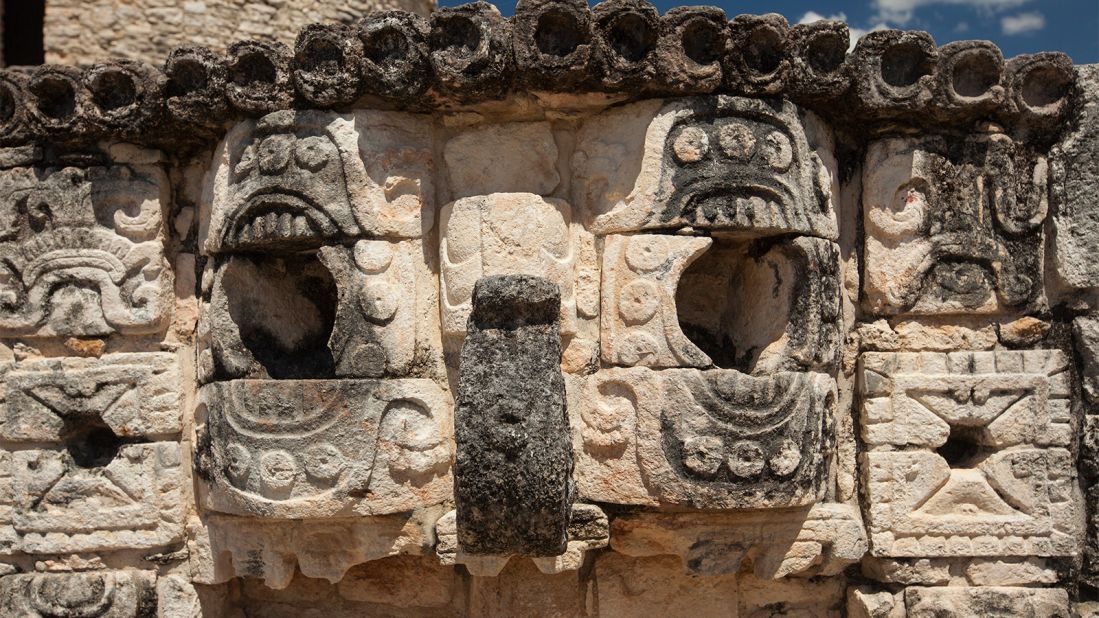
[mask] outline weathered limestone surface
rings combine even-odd
[[[1003,134],[977,135],[958,145],[939,138],[889,138],[870,143],[863,178],[864,224],[867,232],[865,292],[868,310],[876,314],[997,312],[1009,307],[1024,310],[1033,308],[1040,298],[1042,226],[1048,212],[1049,168],[1047,157],[1032,154]]]
[[[1051,195],[1056,215],[1052,218],[1056,242],[1054,248],[1058,274],[1069,286],[1079,288],[1099,288],[1099,265],[1086,257],[1099,251],[1099,206],[1099,189],[1089,180],[1099,175],[1099,159],[1094,146],[1099,136],[1099,67],[1091,65],[1077,68],[1078,80],[1081,90],[1081,103],[1076,111],[1074,128],[1054,149],[1051,155]]]
[[[5,336],[105,336],[113,333],[142,334],[159,331],[170,317],[172,274],[164,255],[164,218],[168,205],[169,182],[160,166],[142,165],[34,170],[22,168],[0,172],[0,193],[3,197],[0,246],[3,262],[0,289],[0,332]]]
[[[474,287],[468,334],[463,345],[455,413],[455,484],[456,520],[458,547],[470,554],[514,554],[544,557],[559,555],[566,550],[573,493],[571,446],[568,438],[564,380],[560,370],[561,355],[558,310],[561,298],[557,287],[550,279],[520,275],[482,277]]]
[[[411,510],[420,505],[441,502],[449,495],[451,447],[444,431],[451,424],[449,399],[432,380],[313,380],[238,380],[209,384],[200,389],[195,420],[201,424],[196,445],[196,474],[210,486],[206,506],[218,512],[288,519],[384,514]]]
[[[863,456],[872,553],[876,556],[905,557],[960,556],[1065,556],[1079,553],[1080,500],[1070,450],[1073,425],[1067,359],[1058,351],[1033,350],[1020,352],[924,353],[865,353],[860,361],[863,390],[862,436],[869,448]]]
[[[777,14],[729,16],[715,7],[677,7],[662,14],[646,0],[520,0],[513,18],[482,2],[418,14],[321,3],[134,2],[126,21],[96,1],[66,39],[98,54],[82,33],[142,30],[139,54],[182,35],[190,43],[146,64],[131,58],[0,71],[0,615],[66,617],[634,616],[855,617],[1099,615],[1099,279],[1096,274],[1096,71],[1053,51],[1007,59],[988,41],[937,44],[924,32],[882,31],[863,36],[849,53],[849,28],[831,20],[792,26]],[[283,26],[306,14],[338,20],[287,33]],[[261,26],[269,36],[229,43],[220,37]],[[52,20],[73,7],[51,1]]]
[[[750,230],[757,234],[795,233],[834,238],[837,232],[832,192],[835,170],[828,167],[832,154],[818,152],[831,146],[829,131],[815,116],[802,119],[803,111],[790,102],[722,96],[672,101],[658,109],[649,101],[603,113],[588,120],[581,129],[572,162],[577,169],[576,203],[594,218],[591,229],[598,234],[689,227],[718,231]],[[647,123],[643,133],[631,127]]]
[[[780,373],[769,377],[753,377],[731,370],[679,370],[655,371],[637,368],[602,371],[587,379],[570,380],[575,447],[580,465],[578,470],[580,497],[590,500],[642,505],[679,504],[713,509],[762,508],[809,505],[821,499],[826,479],[825,464],[831,452],[830,430],[834,411],[834,382],[823,374]]]
[[[0,438],[16,442],[62,442],[73,444],[87,438],[87,431],[91,429],[120,438],[136,438],[174,435],[180,433],[183,392],[178,355],[164,353],[123,353],[94,358],[68,358],[14,363],[5,369],[6,400],[0,411]]]
[[[32,574],[11,576],[0,580],[0,608],[9,615],[33,618],[56,616],[94,616],[98,618],[128,618],[156,613],[157,608],[153,574],[130,571],[116,571],[79,574]]]

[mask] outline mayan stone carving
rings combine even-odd
[[[164,172],[156,166],[114,166],[108,167],[41,169],[20,168],[3,171],[0,186],[4,205],[0,252],[4,257],[0,322],[0,332],[7,336],[102,336],[114,333],[145,334],[162,328],[169,316],[173,278],[164,255],[164,216],[169,188]]]
[[[455,424],[456,457],[455,466],[456,521],[458,546],[470,554],[553,556],[565,552],[573,491],[572,465],[565,410],[564,379],[560,372],[560,293],[553,282],[545,278],[513,275],[481,278],[474,288],[468,335],[463,345]]]
[[[830,20],[792,26],[778,14],[730,16],[713,7],[675,7],[662,14],[646,0],[520,0],[512,18],[483,2],[425,12],[340,10],[340,20],[211,48],[205,37],[167,53],[161,69],[130,58],[0,70],[0,615],[45,617],[444,616],[1099,616],[1099,293],[1096,145],[1098,72],[1054,51],[1009,58],[988,41],[937,43],[925,32],[886,30],[863,35],[849,52],[849,27]]]
[[[868,520],[873,555],[897,557],[962,556],[1054,556],[1075,554],[1080,502],[1069,448],[1072,439],[1067,360],[1059,351],[1034,350],[1023,352],[924,353],[866,354],[860,359],[863,390],[862,435],[870,450],[864,454],[867,494],[875,505]],[[908,447],[905,451],[883,450],[886,446]]]

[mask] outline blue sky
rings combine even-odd
[[[1038,51],[1054,50],[1068,53],[1077,64],[1099,63],[1099,0],[783,0],[712,0],[712,4],[723,8],[730,17],[738,14],[780,12],[792,23],[817,17],[843,18],[854,30],[865,31],[887,27],[928,30],[939,44],[962,39],[988,39],[999,45],[1006,57]],[[506,16],[514,12],[514,0],[494,2]],[[653,3],[663,12],[679,3],[660,0]],[[439,0],[439,6],[452,6],[463,2],[454,0]],[[704,4],[704,0],[692,3]]]

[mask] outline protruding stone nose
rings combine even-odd
[[[474,554],[553,556],[565,552],[573,493],[571,446],[565,404],[564,378],[561,372],[560,315],[560,292],[556,284],[545,278],[526,275],[486,276],[475,283],[472,312],[461,356],[455,418],[456,457],[455,486],[458,543],[462,551]]]

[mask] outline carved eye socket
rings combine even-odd
[[[755,135],[749,127],[739,123],[732,123],[721,126],[718,130],[718,136],[719,144],[726,156],[741,161],[747,161],[752,157],[756,150],[757,143]]]
[[[679,162],[687,164],[697,162],[703,159],[709,152],[709,139],[705,131],[697,127],[685,127],[673,141],[673,150],[675,157]]]
[[[295,155],[298,166],[312,172],[316,172],[323,168],[328,163],[331,149],[330,145],[324,138],[313,136],[315,137],[308,137],[299,141],[296,146]]]
[[[275,135],[264,140],[259,144],[257,156],[260,172],[265,175],[276,175],[284,173],[288,165],[292,146],[291,142],[292,138],[287,135]]]
[[[765,159],[772,169],[782,172],[787,170],[792,163],[793,157],[793,152],[790,140],[786,135],[777,131],[772,131],[765,139],[762,149]]]

